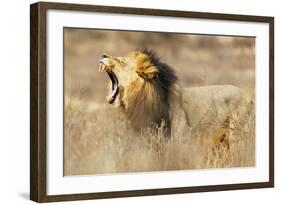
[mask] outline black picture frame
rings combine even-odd
[[[57,201],[80,200],[121,197],[144,196],[150,195],[173,194],[196,192],[202,192],[259,188],[274,187],[274,17],[211,13],[181,11],[163,10],[134,8],[114,7],[90,5],[57,3],[39,2],[30,6],[30,122],[30,199],[37,202],[50,202]],[[47,129],[46,123],[47,109],[46,54],[46,41],[47,37],[46,28],[46,12],[50,9],[72,11],[99,12],[129,14],[164,16],[191,18],[225,20],[233,21],[256,22],[269,23],[269,88],[269,110],[270,114],[269,119],[269,181],[265,182],[232,184],[206,186],[184,187],[140,190],[120,191],[96,193],[59,195],[47,195],[46,189],[47,183],[46,137]]]

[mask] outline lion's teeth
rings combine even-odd
[[[105,70],[105,65],[101,65],[98,67],[98,71],[101,72]]]
[[[106,100],[110,103],[112,103],[114,100],[115,99],[111,96],[106,96]]]

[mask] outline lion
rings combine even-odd
[[[110,88],[110,92],[106,99],[109,104],[112,104],[121,109],[135,130],[140,130],[147,127],[158,126],[164,123],[165,127],[165,137],[171,137],[174,135],[183,135],[190,131],[203,126],[207,127],[216,121],[220,121],[218,128],[219,130],[223,129],[231,124],[229,121],[231,115],[239,110],[243,110],[245,114],[248,110],[247,105],[251,102],[251,98],[241,89],[232,85],[219,85],[183,88],[179,83],[178,79],[174,70],[168,65],[160,61],[158,57],[152,51],[144,50],[138,50],[129,53],[126,57],[115,57],[107,54],[103,54],[99,62],[99,71],[105,71],[108,75],[111,81]],[[221,136],[225,136],[225,132],[221,131]],[[218,134],[214,134],[216,140]],[[223,141],[220,137],[217,141]]]

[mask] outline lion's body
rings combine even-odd
[[[232,136],[229,135],[233,126],[233,117],[240,115],[238,121],[244,120],[253,104],[252,98],[244,91],[236,86],[228,85],[205,86],[185,88],[176,85],[171,89],[170,102],[170,117],[169,121],[171,126],[171,135],[184,136],[192,131],[209,132],[210,141],[215,142],[219,142],[226,139],[228,141]]]
[[[194,128],[198,127],[202,125],[208,126],[215,122],[221,123],[219,129],[224,127],[231,114],[241,110],[246,111],[248,104],[251,100],[247,94],[239,88],[231,85],[212,86],[208,86],[188,88],[182,88],[178,83],[177,78],[173,70],[167,65],[162,63],[155,57],[153,53],[145,51],[146,52],[135,52],[131,53],[126,57],[119,58],[107,56],[102,62],[109,71],[114,73],[119,82],[118,86],[119,90],[116,98],[112,95],[110,99],[110,104],[113,101],[116,106],[119,107],[131,123],[133,127],[137,130],[150,126],[159,126],[163,121],[165,124],[167,137],[173,135],[180,130],[183,134]]]
[[[197,87],[185,88],[183,93],[185,102],[183,110],[185,109],[189,118],[189,122],[191,127],[196,127],[203,123],[207,123],[214,122],[215,119],[219,119],[223,121],[227,118],[230,113],[236,113],[239,109],[243,109],[243,106],[249,104],[251,100],[249,96],[245,92],[239,88],[235,86],[229,85],[221,85],[219,86],[207,86]]]

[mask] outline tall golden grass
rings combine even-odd
[[[130,123],[126,121],[123,115],[116,109],[92,104],[91,102],[67,99],[65,106],[64,165],[64,175],[83,175],[113,173],[142,172],[195,169],[214,168],[247,167],[255,165],[255,123],[254,108],[252,105],[250,112],[244,113],[234,113],[230,119],[231,125],[226,128],[217,129],[216,120],[207,127],[199,127],[191,129],[187,128],[185,136],[175,135],[170,139],[166,139],[163,135],[163,129],[161,125],[155,129],[143,129],[139,134],[130,129]],[[209,140],[214,138],[209,134],[216,130],[222,130],[228,134],[230,144],[222,142],[214,143]]]

